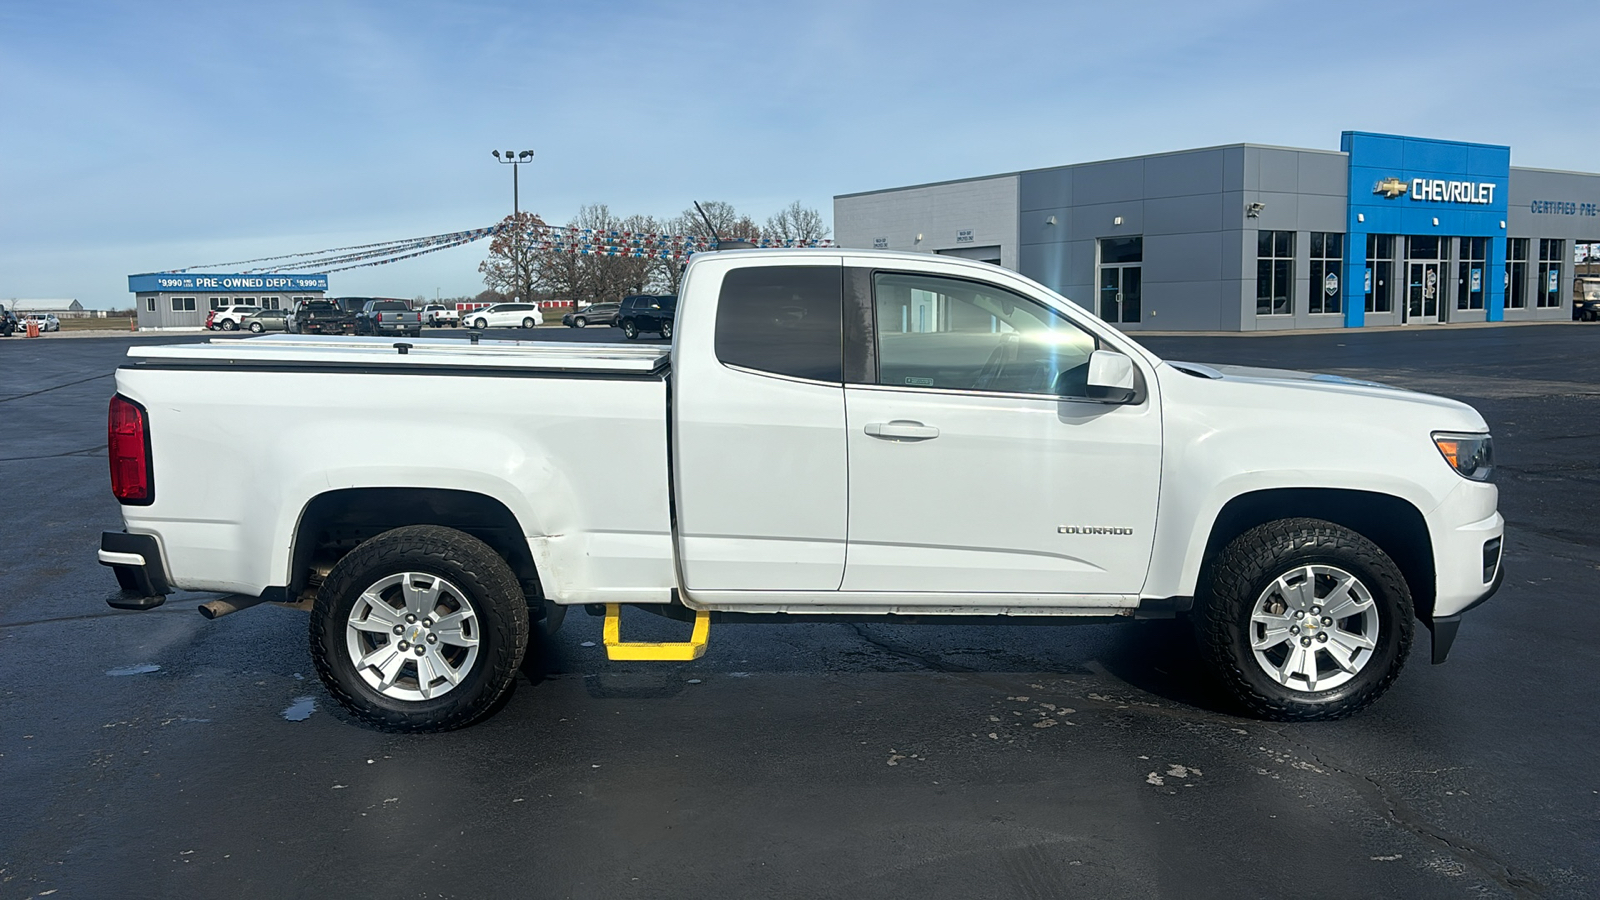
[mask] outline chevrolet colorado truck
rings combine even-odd
[[[365,724],[393,731],[442,731],[482,719],[511,687],[534,627],[552,628],[573,604],[603,616],[611,659],[693,659],[705,652],[712,624],[760,621],[1068,622],[1184,616],[1193,622],[1207,663],[1247,713],[1276,720],[1344,717],[1376,700],[1402,671],[1418,619],[1432,632],[1432,661],[1443,662],[1463,614],[1500,585],[1502,533],[1487,423],[1473,408],[1455,401],[1340,377],[1163,361],[1069,300],[1016,273],[982,263],[932,255],[828,249],[697,253],[686,270],[672,346],[280,336],[130,349],[108,412],[110,476],[127,528],[103,534],[100,556],[123,588],[107,600],[115,608],[152,608],[175,590],[222,592],[201,610],[213,618],[267,600],[310,610],[310,651],[327,690]],[[693,623],[689,641],[648,644],[621,639],[623,606]],[[249,478],[209,479],[209,461],[224,456]]]

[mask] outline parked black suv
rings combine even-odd
[[[618,316],[618,323],[627,339],[636,339],[641,332],[656,332],[666,339],[672,338],[677,295],[634,295],[623,298]]]
[[[0,305],[0,337],[8,337],[21,327],[18,319],[10,309]]]

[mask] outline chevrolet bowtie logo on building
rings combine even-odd
[[[1374,189],[1374,194],[1383,194],[1386,198],[1393,199],[1408,192],[1408,185],[1396,177],[1388,177],[1378,182]]]

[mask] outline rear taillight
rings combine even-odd
[[[153,482],[151,469],[150,442],[145,409],[135,402],[118,395],[112,398],[108,412],[108,454],[113,495],[122,503],[129,505],[149,505],[153,500]]]

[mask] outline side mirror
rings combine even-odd
[[[1119,352],[1108,350],[1096,350],[1090,355],[1087,380],[1087,392],[1089,399],[1112,403],[1127,403],[1137,398],[1137,370],[1131,358]]]

